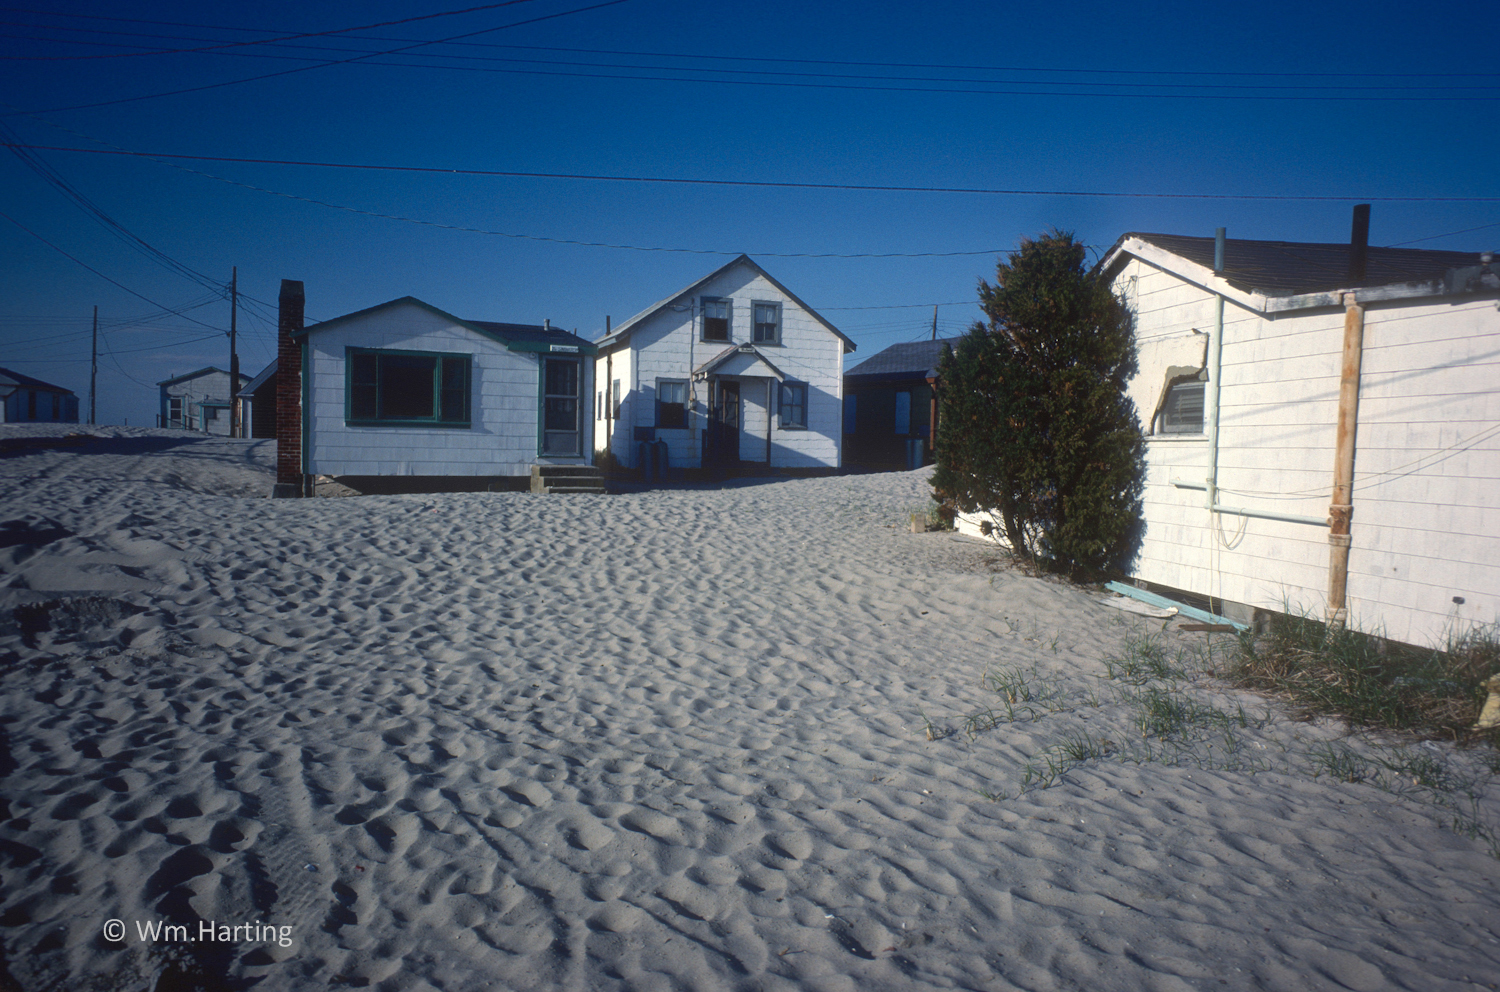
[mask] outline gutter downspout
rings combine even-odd
[[[1352,290],[1342,297],[1346,307],[1336,434],[1335,470],[1329,521],[1330,566],[1326,619],[1331,626],[1344,627],[1348,620],[1347,597],[1348,566],[1351,547],[1352,494],[1363,344],[1364,310]],[[1351,286],[1356,286],[1365,279],[1370,207],[1367,203],[1354,207],[1351,237],[1349,279]]]
[[[1224,296],[1216,291],[1214,332],[1210,342],[1208,360],[1209,381],[1205,399],[1209,446],[1206,482],[1206,507],[1212,512],[1217,512],[1217,465],[1219,449],[1220,389],[1224,317]],[[1226,228],[1221,227],[1216,230],[1215,241],[1214,274],[1219,277],[1224,269],[1225,257]]]

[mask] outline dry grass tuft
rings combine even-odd
[[[1500,671],[1500,627],[1477,628],[1456,636],[1443,649],[1421,649],[1351,629],[1329,626],[1306,615],[1282,614],[1273,618],[1268,634],[1258,639],[1242,635],[1239,654],[1231,661],[1227,674],[1237,685],[1283,697],[1307,713],[1337,715],[1353,724],[1408,732],[1465,743],[1483,740],[1500,744],[1500,734],[1472,730],[1487,695],[1483,682]]]

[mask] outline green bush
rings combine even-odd
[[[932,481],[939,500],[966,512],[997,511],[1011,548],[1045,568],[1081,578],[1127,571],[1138,550],[1142,530],[1141,499],[1144,483],[1144,444],[1134,409],[1124,390],[1137,365],[1132,315],[1103,277],[1084,270],[1085,248],[1069,234],[1055,231],[1035,240],[1027,240],[998,267],[995,286],[980,281],[979,294],[989,324],[975,324],[954,350],[946,349],[939,366],[940,406],[936,470]]]

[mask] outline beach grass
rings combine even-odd
[[[1500,626],[1478,627],[1453,634],[1441,649],[1422,649],[1351,628],[1328,625],[1304,613],[1275,614],[1264,637],[1243,636],[1224,673],[1235,685],[1284,698],[1305,713],[1338,716],[1352,725],[1413,733],[1422,737],[1449,739],[1457,743],[1500,743],[1500,732],[1472,730],[1487,695],[1484,682],[1500,671]]]

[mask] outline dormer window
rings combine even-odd
[[[703,297],[702,301],[703,317],[702,340],[710,342],[729,342],[731,338],[731,301],[727,299]]]

